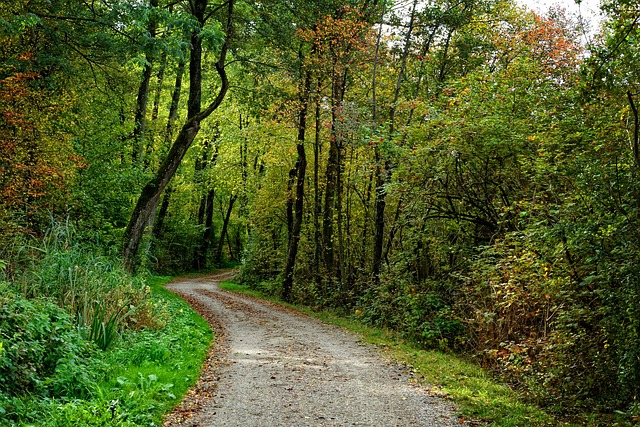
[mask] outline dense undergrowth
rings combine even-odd
[[[74,243],[73,238],[50,237],[32,249],[26,246],[20,255],[25,270],[19,275],[4,268],[5,281],[0,283],[0,426],[146,426],[161,425],[163,415],[172,409],[196,380],[212,339],[212,332],[206,322],[194,312],[185,302],[161,287],[171,278],[140,274],[134,277],[127,274],[118,262],[106,255],[97,255],[93,248]]]
[[[437,317],[432,314],[421,329],[403,328],[390,322],[374,322],[369,311],[360,308],[350,311],[307,304],[286,304],[279,296],[281,286],[279,281],[246,284],[225,283],[220,286],[226,290],[245,294],[283,304],[325,321],[348,329],[361,335],[364,341],[380,346],[392,359],[410,366],[420,381],[429,387],[435,394],[455,401],[460,407],[461,414],[464,419],[480,420],[490,426],[497,427],[590,426],[633,426],[636,420],[623,411],[604,411],[596,406],[589,408],[577,405],[564,412],[557,410],[567,405],[550,406],[531,396],[536,387],[545,387],[544,380],[527,388],[512,381],[515,376],[524,377],[532,371],[521,372],[522,360],[513,357],[505,361],[515,366],[508,373],[483,369],[477,357],[453,351],[443,344],[448,342],[445,335],[438,332],[441,340],[425,341],[424,331],[439,328]],[[413,317],[420,318],[420,304],[408,300],[404,307],[396,306],[396,310],[406,312],[405,319]],[[381,299],[377,304],[384,304],[385,300]]]

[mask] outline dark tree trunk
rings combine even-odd
[[[301,107],[299,113],[297,143],[297,160],[295,170],[296,189],[295,194],[295,216],[292,215],[292,222],[289,235],[287,256],[284,275],[282,296],[285,301],[289,302],[291,301],[293,285],[293,276],[300,237],[301,228],[303,219],[304,197],[304,184],[307,164],[306,155],[304,144],[305,140],[306,124],[311,80],[310,74],[306,73],[304,85],[301,89],[300,99],[301,103]]]
[[[626,93],[633,116],[634,128],[632,144],[632,150],[634,161],[634,166],[632,170],[634,177],[637,176],[638,170],[640,167],[640,118],[636,104],[634,100],[633,95],[629,90]],[[633,195],[636,205],[640,208],[640,197],[637,186],[633,186]],[[637,216],[638,214],[640,217],[640,210],[639,208]]]
[[[217,96],[204,110],[200,111],[201,85],[202,87],[201,72],[197,69],[201,64],[201,39],[195,34],[192,38],[192,43],[196,44],[192,47],[190,65],[194,72],[190,77],[189,115],[186,122],[177,136],[169,152],[153,178],[143,189],[134,209],[123,238],[123,261],[127,270],[133,271],[136,263],[136,257],[144,230],[149,217],[154,210],[158,203],[160,195],[175,173],[182,159],[199,131],[201,122],[211,115],[221,104],[229,88],[229,83],[225,68],[226,56],[233,30],[232,23],[233,0],[229,0],[228,8],[227,36],[223,44],[218,62],[214,65],[221,81],[221,85]],[[195,11],[201,11],[203,17],[207,2],[207,0],[196,0],[194,16],[198,17]]]
[[[178,63],[176,74],[176,78],[170,106],[165,136],[165,141],[169,142],[172,138],[175,124],[178,114],[178,110],[181,94],[182,85],[182,81],[186,65],[184,61]]]
[[[197,187],[202,187],[202,180],[200,176],[201,172],[208,166],[209,139],[205,139],[203,143],[202,151],[196,159],[194,167],[194,178]],[[203,226],[205,221],[205,216],[207,209],[208,197],[208,191],[207,193],[202,194],[197,215],[197,222],[198,226]],[[204,255],[201,251],[201,244],[196,243],[193,256],[193,268],[198,271],[202,266]],[[202,189],[198,188],[201,192]]]
[[[152,55],[147,53],[144,58],[146,62],[143,69],[143,77],[138,92],[136,100],[136,105],[133,134],[134,144],[132,155],[133,162],[138,161],[143,149],[146,127],[146,116],[148,103],[150,82],[152,77],[153,61]],[[157,30],[157,24],[154,19],[150,19],[148,27],[148,31],[151,38],[155,38]],[[150,0],[150,6],[154,7],[158,7],[158,0]]]
[[[136,103],[136,109],[135,114],[133,135],[134,145],[132,153],[132,161],[137,162],[141,156],[142,147],[143,147],[146,128],[146,116],[150,81],[152,73],[152,66],[150,56],[147,56],[147,63],[144,68],[143,73],[143,78],[139,88]]]
[[[154,223],[152,235],[153,240],[157,240],[161,238],[164,230],[164,223],[168,210],[171,198],[172,191],[172,187],[170,185],[164,193],[164,196],[157,215],[155,225]]]
[[[292,236],[294,219],[294,203],[293,188],[296,181],[297,171],[298,167],[298,163],[296,161],[296,165],[289,171],[287,185],[287,196],[286,209],[287,231],[287,240],[290,241]]]
[[[228,207],[225,215],[223,221],[223,226],[221,231],[217,249],[216,248],[215,259],[216,263],[220,263],[222,259],[222,252],[224,244],[225,239],[227,235],[227,231],[230,218],[233,208],[235,202],[238,196],[235,194],[231,195]]]
[[[343,144],[341,132],[337,129],[339,120],[339,109],[342,107],[345,89],[347,74],[346,70],[342,73],[335,72],[332,84],[332,127],[330,140],[329,155],[326,171],[326,178],[325,199],[323,217],[323,239],[324,259],[327,271],[331,272],[335,275],[336,269],[335,261],[334,240],[333,225],[337,192],[342,190],[339,186],[341,170],[340,157],[340,153]]]
[[[198,225],[203,227],[203,234],[199,245],[197,244],[194,251],[193,264],[194,269],[199,270],[205,268],[207,264],[207,254],[210,244],[215,190],[209,189],[202,196],[198,212]],[[200,157],[196,159],[195,165],[196,183],[202,183],[202,178],[197,176],[216,162],[217,156],[217,140],[219,136],[219,132],[216,124],[216,129],[213,136],[213,153],[210,153],[210,147],[211,143],[208,139],[204,141],[202,152]]]
[[[205,203],[204,216],[204,229],[202,239],[194,261],[194,267],[197,269],[202,269],[207,267],[207,253],[211,243],[213,232],[213,214],[214,208],[215,190],[211,189],[203,199]]]
[[[169,111],[169,115],[164,140],[165,144],[169,143],[172,137],[173,130],[173,126],[177,117],[177,114],[181,91],[182,79],[184,73],[185,65],[184,60],[178,64],[176,75],[176,79]],[[159,240],[161,237],[163,232],[164,222],[168,209],[172,191],[172,187],[168,187],[163,198],[152,232],[152,241]]]
[[[321,144],[320,137],[321,129],[320,102],[319,97],[316,97],[315,106],[315,127],[314,150],[314,174],[313,178],[314,192],[314,210],[313,214],[314,230],[314,255],[313,272],[316,283],[319,279],[319,272],[321,253],[321,240],[322,236],[319,223],[321,212],[321,196],[319,186],[319,158],[321,154]]]
[[[158,119],[159,114],[159,110],[160,100],[162,92],[162,88],[164,81],[165,69],[166,71],[167,56],[164,52],[161,57],[160,66],[157,75],[157,82],[155,90],[151,119],[154,121]]]
[[[376,188],[374,230],[374,244],[372,274],[374,281],[378,282],[381,268],[383,251],[385,227],[386,191],[386,185],[390,183],[391,179],[391,165],[388,159],[383,158],[379,145],[376,145],[374,154],[376,162]],[[396,108],[399,98],[408,56],[410,51],[412,34],[413,30],[417,4],[417,0],[414,0],[406,35],[401,60],[401,65],[396,82],[394,93],[394,97],[390,105],[389,112],[389,129],[388,138],[389,142],[394,138],[395,128],[395,118]]]

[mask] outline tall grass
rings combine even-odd
[[[73,225],[68,221],[59,222],[52,220],[50,228],[42,239],[25,239],[24,235],[14,243],[9,262],[14,277],[14,285],[26,299],[46,297],[62,307],[77,319],[78,326],[84,336],[97,343],[100,348],[107,349],[117,337],[120,330],[130,327],[153,326],[156,321],[149,297],[149,288],[145,283],[145,273],[134,276],[128,274],[121,263],[97,244],[83,241],[77,236]]]

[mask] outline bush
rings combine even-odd
[[[414,285],[397,277],[385,277],[384,281],[376,287],[371,289],[360,301],[363,321],[378,327],[385,327],[398,331],[404,336],[413,340],[424,348],[446,350],[456,347],[464,332],[463,326],[445,299],[442,290],[442,285],[429,281],[425,281],[418,285]]]
[[[99,370],[95,361],[90,361],[94,348],[86,341],[81,338],[72,316],[62,309],[46,299],[40,298],[28,300],[10,291],[5,283],[1,288],[3,294],[0,299],[0,394],[6,402],[8,398],[29,395],[45,397],[54,396],[61,398],[81,397],[86,395]],[[3,408],[10,414],[11,408]]]

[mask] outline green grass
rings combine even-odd
[[[368,326],[358,321],[356,316],[346,317],[331,311],[314,311],[308,307],[287,304],[274,297],[235,283],[226,282],[220,285],[222,289],[272,301],[349,330],[361,336],[363,341],[382,347],[387,355],[393,360],[411,366],[422,383],[430,387],[435,392],[452,400],[458,404],[462,418],[484,420],[489,426],[500,427],[517,427],[570,426],[559,421],[535,406],[524,403],[517,392],[493,378],[478,366],[452,354],[424,350],[401,338],[391,331]]]
[[[22,400],[24,416],[22,421],[4,424],[0,415],[0,426],[74,427],[79,426],[121,427],[160,426],[164,415],[171,411],[181,400],[191,386],[195,384],[213,338],[213,333],[206,321],[193,311],[185,301],[164,289],[164,285],[170,281],[171,277],[152,277],[149,282],[152,302],[164,325],[160,328],[145,328],[126,332],[108,351],[96,351],[94,357],[99,358],[102,368],[94,387],[85,399],[58,401],[53,399],[36,401]]]
[[[170,281],[170,277],[155,277],[150,280],[153,301],[164,314],[166,325],[160,329],[146,329],[129,334],[117,349],[109,353],[106,361],[112,368],[108,376],[99,386],[103,399],[111,402],[118,400],[116,411],[120,410],[138,425],[161,425],[162,416],[173,408],[196,381],[210,345],[213,339],[213,334],[207,322],[194,311],[180,298],[164,289],[163,285]]]

